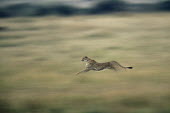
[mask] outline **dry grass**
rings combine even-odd
[[[88,16],[59,17],[25,18],[17,18],[1,19],[1,26],[7,28],[0,32],[0,82],[1,100],[0,98],[1,111],[6,112],[22,112],[67,113],[170,113],[170,91],[170,76],[169,72],[170,58],[170,39],[170,25],[168,20],[170,20],[170,15],[165,13],[161,13],[159,14],[140,14],[126,15],[122,16],[118,15]],[[115,60],[126,66],[132,66],[135,68],[127,72],[120,72],[116,73],[109,70],[98,72],[90,72],[76,77],[75,73],[83,69],[85,65],[79,60],[85,55],[95,59],[100,62]]]

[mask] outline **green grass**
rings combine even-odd
[[[8,29],[0,32],[0,93],[0,110],[4,113],[169,113],[170,111],[170,77],[169,70],[170,60],[169,39],[170,35],[169,31],[170,27],[168,20],[170,19],[170,15],[167,13],[153,14],[138,14],[119,16],[114,15],[59,17],[55,17],[51,16],[38,18],[17,18],[1,19],[1,26]],[[132,66],[135,68],[126,72],[114,72],[111,70],[107,70],[99,72],[95,72],[93,71],[76,76],[76,73],[84,69],[84,63],[80,61],[83,56],[87,56],[100,62],[110,61],[114,60],[125,66]]]

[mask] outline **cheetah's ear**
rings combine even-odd
[[[88,58],[86,55],[85,58]]]

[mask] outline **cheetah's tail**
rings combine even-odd
[[[133,67],[125,67],[128,69],[133,69]]]

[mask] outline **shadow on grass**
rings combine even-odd
[[[16,47],[26,45],[23,43],[0,43],[0,47],[2,48],[9,47]]]
[[[85,39],[90,40],[91,38],[91,40],[95,39],[99,39],[108,38],[106,39],[111,38],[113,37],[109,34],[103,33],[98,33],[100,34],[94,33],[96,34],[90,34],[86,36],[81,38],[81,39]]]
[[[143,97],[126,97],[128,98],[124,98],[120,100],[120,104],[121,104],[127,107],[136,107],[134,108],[142,107],[146,107],[150,105],[150,104],[149,100]]]
[[[21,39],[26,37],[24,36],[20,36],[16,35],[18,36],[8,36],[0,37],[0,40],[4,40],[15,39]]]
[[[13,110],[12,109],[10,104],[7,100],[3,99],[0,99],[0,112],[3,113],[12,113]]]

